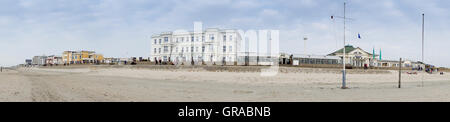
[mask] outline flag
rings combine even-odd
[[[380,48],[379,60],[382,60],[382,55],[381,50]]]
[[[373,47],[373,59],[377,59],[375,57],[375,51]]]
[[[361,39],[361,37],[359,33],[358,34],[358,38]]]

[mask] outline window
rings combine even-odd
[[[223,46],[223,52],[226,52],[226,46]]]
[[[178,52],[178,47],[176,47],[176,51],[174,52]]]
[[[191,52],[194,52],[194,47],[191,47]]]
[[[179,41],[179,38],[176,38],[176,43],[180,42]]]
[[[181,52],[184,52],[184,48],[183,46]]]
[[[163,56],[163,61],[167,61],[167,56]]]
[[[226,41],[226,35],[223,36],[223,41]]]
[[[168,46],[164,46],[164,53],[168,52]]]
[[[202,42],[206,41],[205,40],[205,36],[202,36]]]
[[[154,50],[155,55],[157,50],[155,47]]]
[[[202,52],[205,52],[205,46],[202,46]]]
[[[229,52],[232,52],[232,46],[229,46]]]
[[[184,42],[184,37],[182,37],[181,40],[181,42]]]
[[[214,34],[210,34],[210,40],[212,40],[213,42],[214,38]]]
[[[198,37],[199,38],[197,35],[196,39],[197,43],[199,41]]]
[[[157,49],[159,50],[158,53],[161,53],[161,48]]]
[[[154,44],[157,44],[157,39],[154,39]]]
[[[191,42],[194,42],[194,36],[191,37]]]
[[[159,39],[159,43],[160,45],[162,40],[160,39]]]
[[[232,41],[234,39],[232,37],[234,36],[230,35],[229,40]]]
[[[164,37],[164,42],[167,43],[168,43],[168,37]]]

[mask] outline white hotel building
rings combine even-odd
[[[218,29],[212,28],[214,29],[207,29],[201,32],[166,32],[152,36],[152,40],[151,42],[152,46],[151,55],[151,61],[160,60],[164,62],[172,61],[175,64],[191,64],[193,60],[193,63],[197,65],[204,63],[207,64],[216,64],[221,66],[225,61],[226,65],[233,65],[237,61],[238,57],[238,50],[242,39],[237,30],[224,30]]]

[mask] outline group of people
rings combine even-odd
[[[440,71],[439,68],[427,68],[425,71],[430,74],[433,74],[433,72],[439,72]],[[440,75],[444,75],[444,72],[440,72]]]
[[[155,64],[158,65],[166,65],[167,63],[162,61],[161,59],[158,60],[155,56]],[[170,58],[169,59],[170,61]]]

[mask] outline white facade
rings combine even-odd
[[[377,55],[372,54],[365,51],[358,47],[356,48],[350,45],[346,45],[348,46],[345,46],[346,50],[345,57],[345,64],[349,64],[356,67],[373,66],[375,66],[373,62],[377,59],[373,57],[377,57]],[[341,58],[342,61],[343,53],[343,49],[341,49],[328,55],[329,56],[337,56]]]
[[[46,64],[46,62],[47,56],[34,56],[32,60],[32,64],[35,65],[42,65]]]
[[[64,63],[61,56],[57,56],[51,55],[52,56],[48,56],[46,60],[46,64],[53,64],[51,65],[60,64],[64,64]]]
[[[216,64],[221,64],[224,62],[227,64],[234,64],[234,63],[238,57],[240,42],[241,44],[241,39],[238,32],[235,30],[206,29],[202,32],[167,32],[152,36],[151,44],[152,44],[150,61],[160,60],[164,62],[168,62],[169,60],[175,64],[191,64],[192,60],[196,64],[202,64],[202,62],[209,64],[215,63]]]
[[[366,66],[371,67],[399,67],[399,61],[391,60],[382,60],[378,59],[379,55],[369,53],[358,47],[356,48],[350,45],[348,45],[344,48],[346,48],[346,59],[345,63],[351,65],[355,67],[362,67]],[[424,65],[418,62],[414,62],[409,60],[404,60],[402,64],[402,67],[413,68],[424,67]],[[341,49],[337,51],[330,54],[328,55],[331,56],[337,56],[341,58],[342,61],[343,53],[343,49]]]
[[[375,67],[399,67],[399,61],[389,60],[376,60],[373,62]],[[402,62],[402,67],[407,68],[417,68],[421,67],[424,68],[425,66],[425,65],[419,62],[409,61],[411,60],[405,60],[405,58]]]

